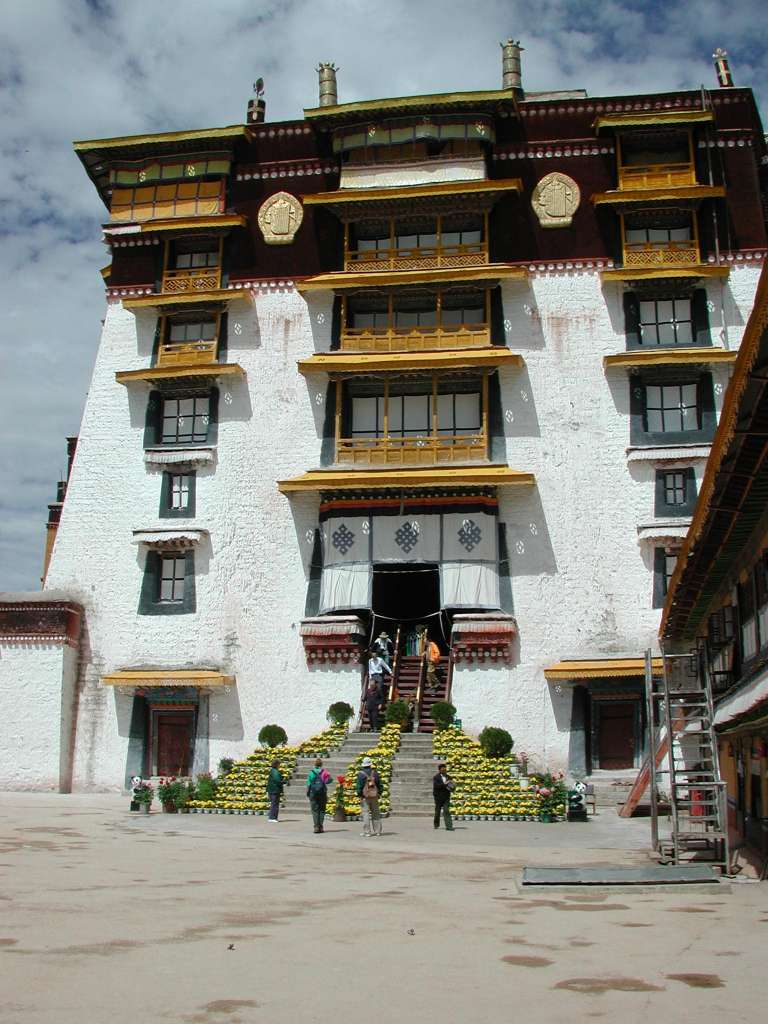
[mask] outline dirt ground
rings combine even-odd
[[[430,820],[391,819],[381,839],[362,839],[358,823],[328,823],[325,835],[313,836],[308,818],[292,814],[274,826],[261,817],[129,814],[127,799],[109,795],[68,795],[0,794],[0,1021],[27,1024],[186,1022],[193,1024],[427,1022],[431,1024],[619,1020],[624,1024],[662,1018],[671,1022],[752,1021],[763,1016],[768,990],[765,951],[768,940],[768,883],[736,882],[708,889],[522,890],[520,880],[523,865],[647,864],[648,821],[621,822],[607,810],[586,825],[458,822],[454,834],[433,831]]]

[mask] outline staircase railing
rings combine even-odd
[[[421,635],[420,644],[420,662],[418,682],[414,703],[413,728],[414,733],[418,732],[420,722],[427,660],[427,642],[426,633]]]
[[[396,631],[395,647],[391,671],[388,701],[391,703],[398,698],[398,680],[400,660],[400,649],[401,627],[399,624]]]

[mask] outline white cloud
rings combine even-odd
[[[266,80],[268,119],[294,118],[317,101],[316,62],[333,59],[340,65],[339,88],[342,102],[381,96],[497,87],[500,83],[500,41],[511,34],[522,40],[526,89],[587,88],[592,95],[715,86],[710,55],[717,45],[728,47],[737,84],[761,86],[766,79],[766,32],[762,4],[719,0],[642,4],[625,0],[541,0],[536,5],[506,0],[391,2],[291,0],[270,4],[252,0],[130,0],[4,0],[0,62],[0,116],[5,130],[0,145],[0,256],[3,441],[0,451],[0,589],[35,587],[39,578],[47,503],[55,497],[55,482],[66,465],[64,436],[76,433],[98,340],[104,301],[99,269],[106,261],[98,230],[105,211],[71,148],[71,140],[242,122],[253,79],[262,74]]]

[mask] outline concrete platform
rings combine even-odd
[[[659,865],[650,864],[640,867],[540,867],[528,866],[523,869],[522,886],[589,886],[678,885],[701,884],[720,885],[720,877],[711,867],[704,865]]]

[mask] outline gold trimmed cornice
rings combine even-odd
[[[241,137],[249,134],[249,128],[245,125],[234,125],[226,127],[150,134],[77,141],[73,142],[73,148],[78,153],[83,151],[111,149],[123,147],[193,141],[224,138]]]
[[[618,268],[601,271],[600,275],[602,280],[621,280],[625,281],[679,278],[728,278],[731,267],[712,264],[693,265],[676,267]]]
[[[153,383],[161,380],[178,379],[193,381],[197,379],[206,379],[225,377],[245,376],[245,370],[238,364],[198,364],[187,366],[182,365],[155,367],[137,370],[116,372],[115,377],[117,382],[126,385],[137,382]]]
[[[473,281],[488,281],[500,279],[527,279],[528,272],[526,267],[508,264],[488,264],[484,266],[464,268],[433,269],[412,271],[383,271],[372,273],[336,272],[319,275],[297,282],[296,287],[299,292],[322,290],[332,290],[339,291],[363,288],[376,289],[425,283],[432,284]]]
[[[525,364],[522,356],[503,347],[489,347],[459,350],[444,350],[428,352],[362,353],[323,353],[298,361],[298,371],[304,375],[320,372],[331,374],[358,372],[432,370],[462,368],[466,367],[491,368],[503,365],[521,367]]]
[[[306,195],[302,199],[304,205],[327,205],[394,200],[410,200],[434,196],[481,194],[510,191],[522,192],[522,180],[517,178],[509,179],[493,179],[442,182],[433,184],[393,187],[352,188],[323,193]]]
[[[151,307],[162,307],[182,305],[199,305],[238,299],[243,300],[250,300],[251,294],[249,289],[217,289],[209,291],[153,294],[123,299],[123,306],[127,309],[137,309]]]
[[[643,677],[645,670],[645,662],[643,658],[621,658],[616,659],[578,660],[561,661],[544,668],[545,679],[553,681],[572,680],[580,680],[602,678]],[[663,663],[661,658],[653,658],[652,662],[654,673],[662,674],[663,669]]]
[[[364,118],[373,115],[386,115],[422,108],[429,108],[434,111],[440,108],[472,107],[473,105],[479,108],[501,102],[506,103],[516,108],[516,98],[512,90],[490,90],[458,93],[435,94],[378,99],[304,109],[304,116],[306,120],[317,123],[346,121],[358,115]]]
[[[603,193],[596,193],[591,196],[591,202],[595,205],[608,204],[612,205],[646,203],[653,203],[662,201],[671,202],[679,200],[703,200],[711,198],[722,198],[726,194],[724,186],[698,185],[689,185],[642,189],[618,189]]]
[[[130,239],[134,234],[161,232],[203,230],[225,230],[235,227],[245,226],[248,220],[244,215],[230,214],[223,215],[207,215],[195,217],[154,219],[127,227],[123,223],[110,222],[103,225],[104,233],[117,241],[123,238]]]
[[[714,115],[712,111],[703,109],[671,110],[662,110],[641,112],[613,113],[599,115],[593,122],[593,127],[597,134],[603,129],[612,128],[639,128],[645,126],[653,127],[657,125],[680,124],[713,123]]]
[[[493,465],[459,467],[455,466],[403,469],[390,468],[357,470],[345,469],[313,470],[297,477],[277,482],[278,490],[284,494],[333,490],[388,489],[401,487],[506,486],[532,486],[536,483],[534,474],[511,469],[507,466]]]
[[[657,348],[649,350],[632,350],[605,356],[603,360],[603,367],[640,366],[729,363],[736,362],[737,351],[706,347],[691,347],[689,348]]]
[[[213,687],[235,685],[235,677],[213,670],[197,670],[178,668],[180,669],[148,670],[121,670],[104,675],[101,680],[104,686],[168,687],[172,686],[195,687]]]

